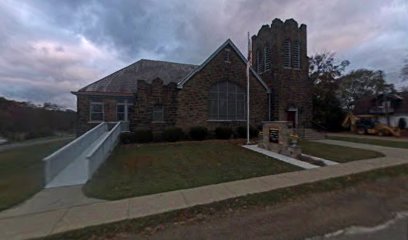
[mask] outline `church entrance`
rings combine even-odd
[[[298,112],[296,108],[291,108],[287,110],[287,121],[292,123],[292,127],[295,128],[297,127],[297,124]]]

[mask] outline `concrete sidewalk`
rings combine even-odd
[[[244,145],[243,147],[248,149],[265,155],[276,159],[290,164],[293,165],[300,167],[304,169],[310,169],[317,168],[320,167],[309,163],[306,163],[308,162],[298,160],[291,157],[280,154],[261,148],[256,145]]]
[[[157,194],[114,201],[89,202],[85,198],[83,204],[75,206],[68,204],[52,209],[45,208],[40,211],[7,211],[8,214],[0,213],[0,239],[23,239],[46,236],[57,233],[101,224],[142,217],[203,204],[219,201],[254,193],[259,193],[302,184],[368,171],[381,168],[399,165],[408,163],[408,150],[329,140],[322,140],[324,143],[355,147],[383,152],[388,157],[364,160],[294,172],[285,173],[230,182]]]
[[[329,137],[345,137],[356,138],[369,139],[380,140],[389,141],[408,142],[408,138],[406,137],[402,137],[384,136],[366,135],[360,135],[352,133],[327,133],[325,134]]]

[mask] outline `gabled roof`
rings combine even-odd
[[[383,100],[383,96],[382,94],[378,96],[366,96],[356,101],[355,106],[353,112],[355,114],[370,114],[370,109],[377,106],[378,102]],[[396,114],[408,114],[408,92],[398,92],[400,93],[392,94],[388,95],[388,98],[394,100],[394,102],[392,106],[394,110],[393,113]]]
[[[144,80],[150,84],[155,78],[160,78],[163,82],[166,85],[172,82],[177,83],[183,79],[188,74],[198,67],[197,65],[185,64],[171,62],[142,59],[105,77],[80,89],[76,94],[87,93],[92,93],[101,94],[105,93],[114,94],[134,94],[137,90],[137,80]]]
[[[238,55],[242,61],[246,64],[247,60],[236,46],[232,41],[232,40],[228,39],[211,55],[198,67],[196,68],[181,80],[178,84],[178,88],[182,89],[184,84],[190,80],[194,75],[200,71],[216,56],[226,47],[229,45]],[[260,77],[253,69],[251,66],[250,70],[251,72],[262,85],[266,90],[269,94],[270,90],[263,80]]]

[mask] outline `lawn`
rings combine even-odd
[[[382,153],[374,151],[362,149],[341,146],[321,143],[308,141],[302,141],[301,144],[302,152],[306,154],[341,163],[344,162],[380,157],[384,156]]]
[[[205,141],[203,142],[191,142],[160,144],[132,145],[120,145],[92,178],[84,187],[84,191],[87,196],[111,200],[189,188],[229,181],[299,170],[301,169],[266,156],[246,149],[238,145],[222,141]]]
[[[43,185],[43,166],[42,159],[70,141],[68,140],[63,140],[54,142],[29,146],[16,148],[0,152],[0,211],[17,204],[25,200],[41,189]]]
[[[408,142],[387,140],[375,139],[365,138],[345,137],[335,136],[331,136],[327,138],[333,140],[335,140],[346,141],[358,143],[369,144],[383,146],[387,147],[402,148],[408,148]]]

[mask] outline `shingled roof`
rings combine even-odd
[[[142,59],[134,63],[103,78],[81,89],[77,93],[108,93],[131,94],[135,93],[137,90],[137,80],[144,80],[150,84],[155,78],[160,78],[166,85],[172,82],[178,83],[197,67],[197,65],[185,64],[171,62]]]

